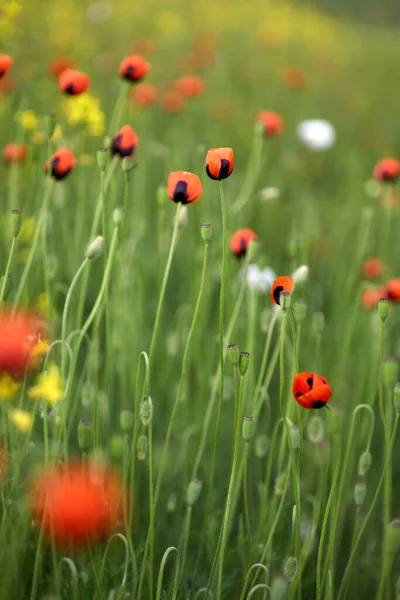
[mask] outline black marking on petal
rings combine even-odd
[[[295,396],[297,398],[301,397],[302,395],[303,394],[299,391],[298,391]]]
[[[284,292],[284,287],[280,285],[281,286],[276,286],[274,290],[273,291],[273,296],[275,301],[279,306],[280,304],[280,295],[283,290]]]
[[[134,80],[136,79],[134,75],[135,71],[135,67],[132,65],[131,65],[126,69],[124,77],[132,81],[136,81]]]
[[[230,164],[229,160],[225,159],[221,159],[221,166],[219,171],[219,175],[218,180],[224,179],[228,177],[230,173]]]
[[[174,202],[178,203],[187,204],[189,201],[187,190],[187,182],[181,180],[177,182],[177,183],[174,190],[173,197]]]
[[[71,95],[76,95],[75,88],[74,89],[74,85],[71,81],[66,87],[64,91],[68,94]]]
[[[325,402],[321,400],[318,400],[311,403],[312,408],[317,409],[324,407],[326,403]]]
[[[308,378],[307,379],[306,381],[311,390],[313,387],[313,376],[312,376]]]

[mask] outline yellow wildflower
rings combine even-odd
[[[39,296],[35,304],[35,308],[46,317],[50,321],[54,320],[57,316],[57,312],[54,307],[50,307],[49,302],[49,297],[46,292],[42,292]]]
[[[33,110],[27,109],[29,110],[20,111],[16,113],[16,121],[20,123],[23,129],[29,130],[33,130],[37,129],[38,123],[38,119],[36,115]]]
[[[105,130],[105,116],[100,106],[100,101],[96,98],[87,93],[86,93],[64,99],[63,110],[67,117],[68,122],[74,125],[80,124],[86,126],[86,135],[93,136],[99,136],[103,134]]]
[[[58,141],[62,138],[63,132],[62,127],[59,125],[61,124],[57,124],[54,129],[52,137],[53,142],[54,141]]]
[[[9,418],[20,431],[25,432],[29,431],[32,425],[33,421],[32,415],[28,412],[23,410],[18,409],[14,409],[9,411]]]
[[[47,353],[49,349],[49,344],[47,340],[41,340],[33,346],[30,352],[29,359],[29,370],[33,370],[37,369],[40,363]]]
[[[12,399],[20,387],[20,384],[13,379],[8,373],[2,373],[0,376],[0,399]]]
[[[38,400],[42,399],[48,402],[52,407],[60,401],[61,401],[64,395],[61,377],[58,367],[54,364],[51,364],[46,371],[39,375],[37,384],[28,390],[28,395],[31,399]]]

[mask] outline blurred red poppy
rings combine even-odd
[[[305,73],[302,69],[295,67],[288,67],[283,70],[281,77],[283,82],[286,86],[291,88],[298,89],[305,87],[307,82],[307,78]]]
[[[381,160],[376,164],[373,170],[373,177],[378,181],[385,182],[389,182],[393,183],[399,178],[400,174],[400,161],[394,158],[389,157]]]
[[[255,232],[248,228],[243,228],[238,230],[231,236],[230,243],[230,250],[238,259],[242,259],[246,254],[249,246],[251,242],[257,240],[257,236]]]
[[[135,154],[138,144],[139,140],[137,135],[134,129],[130,125],[126,125],[121,128],[113,138],[111,144],[111,152],[114,154],[118,154],[120,158],[131,157]]]
[[[379,277],[382,273],[384,269],[383,262],[378,258],[369,258],[364,261],[362,268],[363,275],[368,278],[373,279]]]
[[[400,279],[398,278],[393,278],[389,280],[388,280],[385,285],[386,293],[386,297],[391,301],[396,301],[396,302],[400,300]]]
[[[2,78],[8,71],[11,67],[13,63],[13,60],[9,55],[5,54],[0,54],[0,78]]]
[[[119,70],[119,73],[121,77],[133,83],[138,82],[146,76],[150,69],[150,64],[145,61],[140,55],[130,55],[125,58],[121,63]]]
[[[82,72],[67,68],[60,73],[59,80],[59,86],[60,90],[69,95],[79,95],[85,92],[90,86],[90,80],[87,74]]]
[[[176,86],[183,96],[190,97],[199,97],[204,93],[205,89],[205,83],[203,79],[198,76],[194,75],[185,75],[176,80]]]
[[[20,163],[25,161],[27,157],[27,146],[25,145],[10,143],[5,146],[3,153],[3,157],[7,165],[14,163]]]
[[[7,373],[14,376],[23,374],[27,370],[31,370],[32,364],[30,361],[30,357],[32,349],[42,338],[45,334],[47,335],[45,323],[32,311],[20,309],[13,314],[11,310],[7,308],[0,313],[0,373]]]
[[[74,66],[74,62],[71,58],[63,56],[54,58],[49,64],[48,67],[49,74],[58,80],[61,73],[67,69],[73,69]]]
[[[164,92],[161,99],[161,105],[164,111],[168,113],[175,114],[180,112],[184,109],[185,103],[184,97],[181,92],[175,89],[169,89]]]
[[[69,149],[65,148],[60,148],[53,154],[50,160],[50,164],[51,174],[54,179],[58,181],[64,179],[76,166],[76,159],[73,153]],[[49,166],[49,161],[46,161],[45,166],[45,172],[48,172]]]
[[[130,95],[130,99],[137,104],[144,107],[152,105],[155,102],[157,95],[156,89],[154,85],[147,83],[141,83],[134,87]]]
[[[256,116],[256,121],[260,122],[264,127],[265,134],[269,137],[269,136],[276,137],[282,133],[284,129],[284,121],[282,117],[277,113],[270,111],[262,111]]]

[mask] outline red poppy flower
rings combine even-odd
[[[232,148],[217,148],[215,149],[210,149],[207,153],[205,164],[206,172],[209,177],[214,180],[221,180],[227,178],[232,173],[234,166],[234,154]]]
[[[76,160],[74,155],[69,149],[65,148],[59,148],[52,156],[50,160],[51,176],[56,180],[61,180],[65,178],[76,166]],[[45,166],[45,172],[48,172],[49,165],[49,161],[46,161]]]
[[[150,64],[145,61],[141,56],[137,55],[130,55],[122,61],[119,69],[119,73],[121,77],[133,83],[138,82],[146,76],[150,69]]]
[[[15,162],[17,163],[24,162],[27,157],[27,149],[26,145],[23,145],[11,143],[6,145],[3,152],[3,156],[6,163],[8,165]]]
[[[42,527],[47,538],[53,539],[56,545],[64,547],[81,547],[89,543],[106,537],[115,529],[118,521],[122,516],[122,503],[124,495],[123,487],[119,477],[111,468],[99,464],[83,463],[75,461],[57,468],[44,470],[35,477],[28,492],[28,499],[33,518]]]
[[[164,111],[173,114],[179,113],[183,110],[185,103],[184,97],[180,91],[173,89],[165,91],[162,97],[161,104]]]
[[[10,309],[4,309],[0,315],[0,373],[7,373],[11,375],[18,375],[22,374],[31,367],[30,356],[33,347],[41,339],[45,329],[44,323],[40,320],[38,316],[32,312],[27,310],[17,310],[13,316]]]
[[[290,67],[285,69],[282,73],[282,80],[284,84],[288,87],[292,88],[297,89],[303,88],[307,83],[307,79],[305,73],[302,69],[294,67]]]
[[[262,111],[257,115],[256,120],[263,124],[266,136],[279,136],[283,132],[284,128],[284,121],[282,117],[277,113],[270,111]]]
[[[202,186],[199,177],[192,173],[184,171],[176,171],[169,174],[167,186],[167,193],[169,198],[176,203],[189,204],[193,203],[201,197],[202,193]]]
[[[111,152],[114,154],[118,154],[120,158],[131,157],[135,154],[139,141],[136,133],[132,127],[128,125],[125,125],[119,130],[117,134],[113,137],[111,145]]]
[[[5,54],[0,54],[0,78],[2,78],[8,71],[11,67],[13,63],[13,60],[9,55]]]
[[[399,178],[400,174],[400,161],[394,158],[384,158],[377,163],[374,168],[373,172],[373,176],[377,181],[388,182],[395,182]]]
[[[157,95],[155,86],[151,84],[146,83],[142,83],[134,87],[130,95],[131,100],[137,104],[144,107],[152,105],[155,101]]]
[[[79,95],[85,92],[90,86],[90,80],[87,74],[69,68],[62,71],[59,77],[59,88],[65,93],[71,95]]]
[[[190,97],[197,97],[201,96],[204,92],[205,88],[205,83],[203,79],[198,76],[194,75],[185,75],[176,80],[176,86],[183,96]]]
[[[51,61],[48,67],[49,74],[58,80],[61,74],[67,69],[72,69],[74,66],[74,61],[68,57],[60,56],[62,57],[57,57]]]
[[[233,254],[239,259],[243,258],[246,254],[249,246],[251,242],[257,240],[257,236],[255,232],[248,228],[243,228],[236,231],[232,236],[230,240],[230,249]]]
[[[270,293],[270,297],[273,302],[280,305],[280,294],[285,291],[290,294],[292,293],[294,283],[292,277],[286,276],[281,276],[276,279],[273,284]]]
[[[393,278],[388,281],[387,282],[385,286],[386,292],[386,297],[391,301],[399,301],[400,299],[400,279],[396,278]]]
[[[363,291],[361,297],[361,302],[363,307],[368,310],[376,307],[379,301],[382,296],[379,292],[379,290],[375,288],[368,288]]]
[[[382,273],[384,269],[383,262],[378,258],[370,258],[365,260],[363,264],[362,271],[364,276],[371,279],[379,277]]]
[[[312,372],[303,372],[295,375],[292,388],[293,395],[297,402],[303,407],[307,409],[316,409],[324,407],[332,395],[332,390],[325,378]]]
[[[8,74],[1,78],[0,79],[0,94],[4,95],[9,93],[13,91],[15,87],[15,84],[13,78]]]

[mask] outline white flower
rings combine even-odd
[[[262,189],[261,189],[259,193],[259,196],[261,200],[267,202],[273,200],[278,199],[280,195],[280,190],[276,187],[267,187]]]
[[[309,271],[309,267],[306,265],[302,265],[295,270],[292,275],[293,280],[295,285],[301,284],[306,282],[308,279]]]
[[[319,119],[312,119],[301,122],[297,127],[297,135],[304,145],[309,149],[315,151],[325,150],[330,148],[334,145],[336,138],[335,130],[331,123],[325,120]]]
[[[267,267],[264,269],[260,269],[257,264],[252,264],[248,266],[247,275],[247,283],[250,290],[255,290],[261,293],[263,293],[267,291],[271,288],[273,283],[276,278],[276,274],[271,268]],[[245,273],[244,267],[239,274],[242,281]]]

